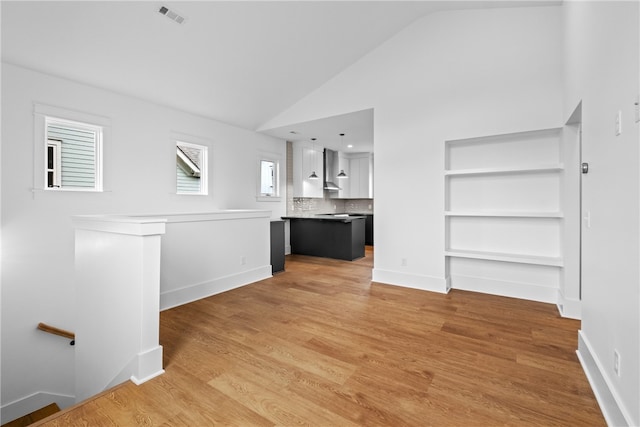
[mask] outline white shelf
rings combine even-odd
[[[445,251],[445,256],[454,257],[498,261],[517,263],[563,267],[563,262],[561,257],[554,257],[530,255],[524,255],[508,253],[502,253],[464,250],[450,249]]]
[[[445,217],[489,217],[522,218],[563,218],[563,212],[524,211],[483,211],[479,210],[477,211],[445,211]]]
[[[564,164],[556,164],[554,165],[543,165],[514,168],[481,168],[469,169],[445,170],[445,176],[479,175],[515,174],[550,172],[562,171],[564,168]]]

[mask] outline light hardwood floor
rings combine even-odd
[[[129,382],[45,420],[42,425],[131,426],[285,425],[338,426],[369,425],[398,426],[461,426],[478,425],[593,426],[606,425],[576,356],[578,321],[560,318],[554,305],[453,290],[447,295],[371,283],[373,252],[369,247],[365,259],[351,262],[288,255],[285,272],[275,277],[161,313],[161,343],[164,347],[166,373],[138,387]]]

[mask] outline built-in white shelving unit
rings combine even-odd
[[[562,228],[564,217],[562,210],[562,178],[563,174],[561,129],[546,129],[511,134],[445,141],[445,251],[446,274],[451,287],[532,299],[555,302],[562,265]]]

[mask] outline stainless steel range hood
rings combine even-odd
[[[324,189],[331,191],[338,191],[342,189],[331,180],[336,176],[336,172],[338,164],[338,154],[336,151],[325,148],[324,153]]]

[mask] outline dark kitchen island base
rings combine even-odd
[[[298,254],[346,260],[350,261],[364,257],[365,251],[365,217],[359,217],[340,218],[326,217],[282,217],[290,221],[290,232],[291,250],[292,254]]]

